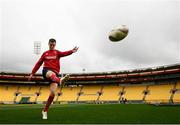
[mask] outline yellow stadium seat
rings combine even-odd
[[[36,102],[36,100],[37,94],[35,93],[39,92],[40,87],[38,86],[29,86],[25,85],[27,86],[19,86],[18,92],[21,93],[17,96],[16,101],[16,102],[20,102],[21,98],[24,97],[30,97],[29,102]]]
[[[12,102],[16,101],[14,100],[16,96],[15,95],[16,92],[18,87],[13,85],[0,85],[0,102]]]
[[[43,102],[47,101],[48,97],[49,97],[50,91],[49,86],[40,86],[40,94],[37,98],[37,102]]]
[[[99,99],[99,101],[118,101],[120,96],[119,94],[120,90],[121,92],[123,87],[121,86],[110,85],[106,85],[103,87],[102,94]]]
[[[134,101],[142,100],[144,96],[144,90],[146,90],[147,85],[128,85],[124,86],[112,85],[87,85],[83,86],[78,86],[58,88],[55,96],[54,101],[63,102],[76,101],[80,101],[95,102],[96,100],[102,101],[100,102],[107,101],[119,101],[120,97],[120,92],[124,91],[123,99],[124,98],[125,98],[129,101],[130,100],[136,100]],[[30,97],[29,101],[32,102],[43,102],[47,101],[48,98],[50,93],[50,90],[48,85],[40,85],[42,86],[34,85],[0,85],[0,102],[15,102],[13,101],[19,102],[22,98],[23,97]],[[174,84],[165,84],[161,85],[150,85],[148,88],[149,93],[146,96],[145,101],[148,102],[169,102],[170,99],[172,94],[171,92],[172,88],[173,90]],[[173,101],[176,102],[180,102],[180,92],[176,92],[173,97]],[[180,82],[178,83],[177,84],[176,89],[180,90]],[[16,98],[15,93],[20,93]],[[40,94],[38,97],[37,94],[35,94],[39,92]],[[80,96],[78,95],[81,91],[82,94]],[[102,93],[99,97],[99,92],[103,92]],[[58,93],[62,93],[59,96]]]
[[[168,103],[172,93],[170,92],[174,85],[172,84],[173,85],[169,85],[165,84],[167,85],[153,85],[149,86],[148,91],[149,89],[149,94],[147,94],[146,99],[145,98],[146,102],[152,102],[150,103],[155,102],[163,102]]]
[[[78,101],[96,101],[99,95],[98,92],[100,92],[101,88],[101,86],[100,85],[96,86],[92,86],[94,85],[90,86],[83,86],[82,91],[81,90],[82,94],[80,96]]]
[[[124,90],[125,91],[124,98],[126,98],[128,100],[142,100],[144,95],[143,91],[146,89],[146,86],[144,85],[145,86],[141,85],[134,85],[132,86],[126,86]]]
[[[179,104],[180,100],[180,82],[178,82],[176,88],[177,90],[178,88],[178,92],[175,92],[173,99],[173,102],[177,103],[178,102]]]
[[[78,97],[78,93],[80,92],[81,87],[63,87],[61,91],[61,96],[59,96],[57,101],[76,101],[77,97]]]
[[[47,86],[40,86],[40,91],[39,89],[40,95],[37,97],[36,102],[40,103],[38,102],[46,102],[50,94],[50,87],[46,85]],[[55,93],[55,96],[53,101],[57,101],[56,100],[58,96],[57,94],[60,88],[58,87]]]

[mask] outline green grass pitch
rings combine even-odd
[[[94,104],[62,104],[64,105],[56,104],[52,105],[49,111],[48,116],[48,120],[42,120],[41,117],[41,111],[44,105],[35,104],[33,105],[29,104],[26,105],[0,105],[0,124],[13,123],[22,123],[26,124],[31,123],[36,123],[38,124],[43,123],[47,123],[51,124],[55,123],[59,124],[64,123],[77,124],[90,123],[88,124],[97,123],[137,123],[141,124],[146,123],[156,123],[154,124],[163,123],[180,123],[180,106],[158,106],[139,104],[100,104],[102,105]]]

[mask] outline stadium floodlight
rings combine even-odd
[[[39,55],[41,52],[41,42],[39,41],[34,41],[34,54]]]

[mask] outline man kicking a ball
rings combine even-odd
[[[44,52],[41,57],[36,64],[33,69],[31,75],[30,73],[29,80],[30,80],[40,67],[44,61],[43,71],[42,69],[43,78],[48,81],[50,82],[50,94],[45,106],[42,112],[42,117],[43,119],[47,119],[47,114],[49,107],[51,104],[54,98],[56,90],[58,86],[58,85],[62,85],[69,79],[69,75],[65,75],[64,77],[60,78],[59,79],[58,74],[60,70],[60,62],[59,62],[61,57],[67,56],[72,54],[73,53],[77,52],[78,48],[79,47],[75,47],[71,50],[63,52],[60,51],[55,49],[56,44],[56,40],[54,39],[49,39],[49,50]]]

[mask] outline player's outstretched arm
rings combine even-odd
[[[62,57],[70,55],[73,53],[78,52],[76,51],[80,48],[76,46],[76,48],[75,46],[72,50],[61,52],[60,50],[59,53],[60,57]]]
[[[72,49],[73,53],[74,53],[78,51],[79,47],[76,46]]]

